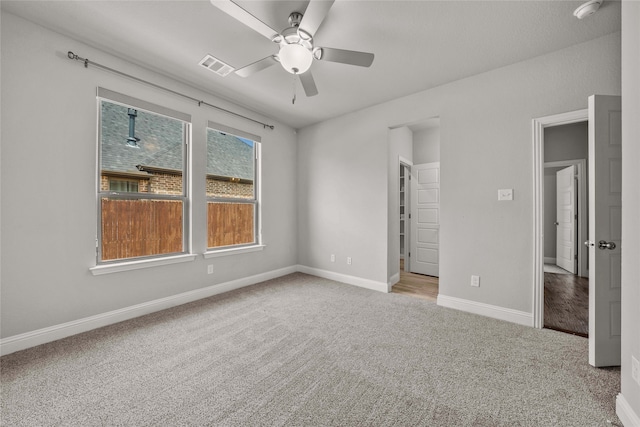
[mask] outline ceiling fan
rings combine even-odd
[[[213,5],[280,46],[278,53],[266,57],[236,70],[236,74],[242,77],[247,77],[255,73],[278,63],[288,72],[298,76],[305,92],[308,97],[314,96],[318,94],[314,79],[309,69],[314,59],[365,67],[369,67],[373,61],[375,54],[341,49],[314,46],[313,38],[335,0],[310,0],[304,15],[299,12],[292,12],[289,16],[288,21],[290,26],[279,32],[273,29],[232,0],[210,0]]]

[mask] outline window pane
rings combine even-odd
[[[183,150],[185,138],[185,126],[183,121],[128,107],[102,100],[101,104],[100,161],[101,178],[108,176],[123,176],[132,181],[139,180],[145,185],[138,185],[138,190],[128,190],[145,193],[183,195]]]
[[[207,163],[206,192],[208,197],[225,198],[234,198],[255,199],[255,194],[254,182],[255,166],[254,142],[248,139],[238,137],[208,128],[207,133]]]
[[[185,252],[185,217],[186,169],[185,156],[190,116],[123,95],[103,90],[103,95],[115,96],[112,101],[100,98],[99,149],[99,178],[100,216],[99,231],[100,241],[99,262],[181,253]],[[154,195],[164,195],[159,198]]]
[[[113,179],[109,181],[109,191],[120,192],[138,192],[139,187],[138,182],[134,181],[130,181],[118,180]]]
[[[255,209],[255,205],[251,203],[230,203],[208,202],[208,247],[215,247],[255,243],[254,227]]]
[[[183,252],[183,246],[183,202],[179,200],[160,200],[146,199],[132,200],[103,197],[101,201],[102,215],[102,240],[101,245],[102,257],[104,261],[136,257]]]

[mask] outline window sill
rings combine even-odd
[[[225,256],[251,252],[262,251],[267,245],[252,245],[252,246],[224,249],[206,251],[203,255],[205,259]]]
[[[184,255],[179,255],[160,258],[149,259],[108,264],[100,265],[90,268],[91,273],[95,276],[120,272],[125,271],[141,269],[165,265],[194,261],[197,256],[193,254],[182,254]]]

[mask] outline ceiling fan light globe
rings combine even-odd
[[[293,74],[301,74],[307,71],[310,67],[313,60],[313,56],[311,51],[303,46],[298,44],[288,44],[281,47],[278,55],[281,64],[286,71]]]

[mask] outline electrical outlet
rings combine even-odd
[[[631,367],[631,371],[632,377],[640,386],[640,362],[633,356],[631,356],[632,360]]]
[[[474,287],[479,287],[480,285],[480,276],[476,275],[472,275],[471,278],[471,286]]]
[[[499,189],[498,192],[498,200],[501,201],[509,201],[513,200],[513,189]]]
[[[213,270],[213,265],[208,265],[207,272],[209,274],[213,274],[214,268]]]
[[[335,254],[331,254],[330,260],[332,261],[330,262],[335,262]]]
[[[351,257],[347,257],[347,264],[350,265],[352,264],[352,259]]]

